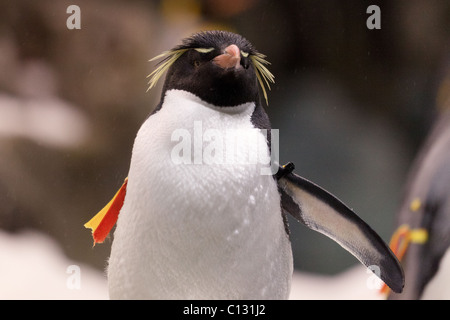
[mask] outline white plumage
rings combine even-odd
[[[281,299],[288,298],[293,268],[291,246],[285,230],[280,207],[280,197],[273,176],[260,174],[267,164],[249,162],[258,152],[258,160],[269,155],[266,138],[261,132],[255,136],[250,118],[255,107],[255,103],[246,103],[236,107],[216,107],[203,101],[191,93],[180,90],[168,90],[161,110],[147,119],[138,132],[134,145],[129,174],[126,198],[118,220],[109,261],[108,278],[111,298],[206,299]],[[194,150],[194,137],[198,146],[199,137],[204,151],[208,149],[208,144],[213,142],[203,135],[210,130],[218,136],[227,137],[227,131],[237,130],[239,145],[232,160],[224,163],[206,163],[193,158],[199,151],[191,150],[191,162],[174,158],[173,148],[181,142],[172,135],[176,131],[189,134]],[[198,130],[200,123],[201,127],[200,138]]]

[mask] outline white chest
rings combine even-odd
[[[267,168],[268,149],[265,136],[252,127],[250,118],[255,106],[251,103],[232,108],[218,110],[185,91],[172,90],[166,95],[163,108],[145,122],[136,137],[130,168],[126,199],[116,228],[108,273],[111,297],[131,298],[287,298],[292,270],[292,261],[290,244],[285,233],[280,211],[280,200],[276,184],[271,175],[263,174]]]

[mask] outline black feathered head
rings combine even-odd
[[[224,31],[206,31],[197,33],[183,40],[181,44],[168,51],[166,51],[150,60],[151,61],[163,59],[149,76],[149,89],[153,88],[166,71],[167,74],[163,92],[172,89],[180,89],[189,91],[194,93],[206,101],[218,105],[236,105],[244,102],[253,101],[258,97],[258,81],[267,104],[266,86],[270,91],[270,83],[274,83],[274,76],[266,67],[269,63],[265,58],[266,56],[258,52],[247,39],[237,34]]]

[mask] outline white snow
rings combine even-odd
[[[35,231],[30,231],[13,234],[0,231],[0,299],[108,299],[107,282],[104,272],[95,269],[87,265],[68,259],[63,253],[57,242],[46,235]],[[368,273],[365,267],[359,265],[335,276],[327,276],[298,272],[294,273],[290,299],[382,299],[375,287],[372,272]]]
[[[67,259],[56,242],[47,236],[38,232],[30,231],[17,234],[11,234],[0,231],[0,299],[20,299],[24,300],[31,299],[108,299],[106,276],[103,273],[81,263]]]

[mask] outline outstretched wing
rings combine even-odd
[[[390,287],[394,292],[401,292],[404,285],[404,276],[402,268],[394,254],[376,232],[343,203],[330,193],[313,183],[291,172],[279,177],[278,184],[281,195],[282,209],[310,228],[327,236],[335,241],[352,254],[363,264],[368,267]]]

